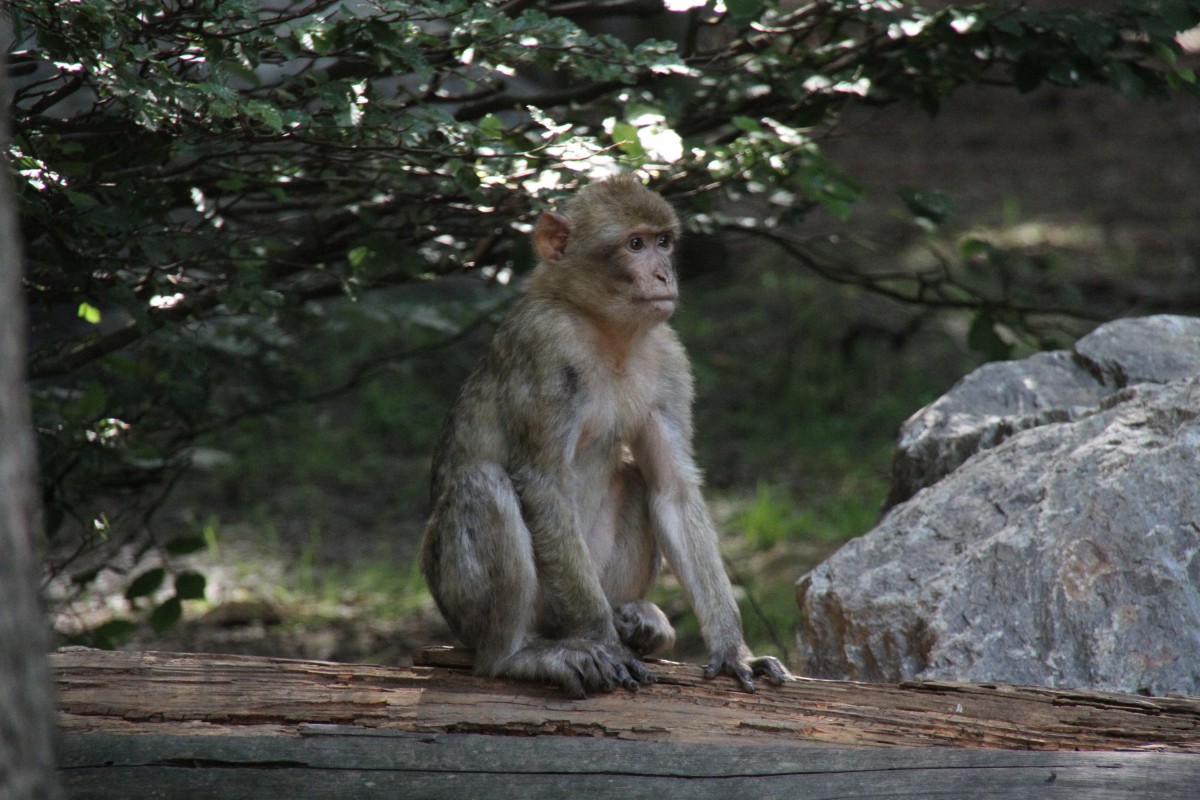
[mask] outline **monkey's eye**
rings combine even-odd
[[[671,248],[673,243],[672,238],[669,234],[660,234],[657,239],[657,245],[660,249],[667,250]]]
[[[642,251],[645,245],[644,239],[640,236],[635,236],[628,239],[627,246],[630,251],[637,252]]]

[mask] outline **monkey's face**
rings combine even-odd
[[[677,216],[665,200],[627,175],[594,183],[581,190],[568,205],[565,214],[543,213],[534,231],[534,246],[543,267],[536,273],[541,291],[566,297],[586,313],[628,330],[642,328],[666,321],[673,314],[679,295],[673,257],[680,227]]]
[[[611,260],[617,282],[625,284],[624,291],[618,291],[630,305],[633,313],[649,322],[661,322],[667,320],[674,312],[678,298],[678,289],[673,257],[676,235],[673,229],[661,230],[637,228],[625,234]]]

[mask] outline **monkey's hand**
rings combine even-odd
[[[704,672],[704,678],[711,679],[723,673],[735,678],[743,690],[752,693],[757,690],[753,677],[765,677],[769,684],[780,685],[787,681],[794,680],[793,676],[777,658],[770,656],[755,657],[742,645],[736,648],[713,654]]]

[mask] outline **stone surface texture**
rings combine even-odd
[[[1078,341],[1073,349],[982,367],[904,424],[898,448],[893,506],[873,531],[849,543],[797,583],[799,672],[810,676],[888,682],[917,678],[1200,695],[1200,319],[1164,316],[1111,322]]]

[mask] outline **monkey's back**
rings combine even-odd
[[[561,429],[565,421],[546,418],[567,413],[583,391],[583,359],[580,330],[569,314],[556,308],[556,303],[523,295],[500,324],[486,352],[467,377],[445,421],[433,456],[432,495],[436,499],[446,478],[468,465],[483,462],[498,463],[511,473],[552,443],[550,432]]]

